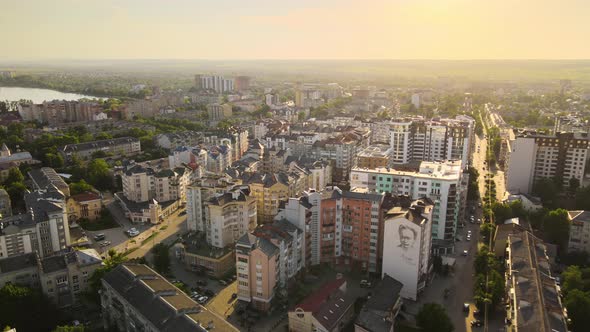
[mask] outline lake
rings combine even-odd
[[[83,98],[95,98],[95,97],[73,93],[66,93],[58,91],[46,89],[14,87],[0,87],[0,101],[17,101],[22,99],[31,100],[35,103],[42,103],[43,101],[60,100],[77,100]]]

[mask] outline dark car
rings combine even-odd
[[[203,280],[198,280],[196,283],[197,285],[201,286],[205,286],[209,283],[207,281]]]
[[[105,234],[101,233],[100,234],[96,234],[94,237],[94,240],[97,241],[101,241],[105,239],[106,238]]]
[[[463,311],[465,312],[469,312],[470,307],[469,303],[464,303],[463,307]]]
[[[476,327],[480,327],[484,324],[479,320],[472,320],[471,322],[471,326]]]
[[[209,289],[205,289],[203,293],[207,296],[209,297],[213,297],[215,294],[215,292]]]
[[[237,298],[237,294],[235,293],[234,292],[231,296],[232,299],[236,299]]]

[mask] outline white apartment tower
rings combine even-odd
[[[461,160],[442,162],[422,162],[418,170],[414,171],[404,171],[388,168],[365,169],[355,168],[351,171],[350,180],[351,188],[365,189],[371,192],[381,193],[385,192],[394,195],[406,195],[416,199],[428,196],[434,203],[432,225],[432,237],[436,239],[454,240],[458,223],[461,218],[461,208],[466,202],[467,181],[462,178],[467,175],[464,171]]]
[[[508,192],[525,194],[531,192],[535,181],[542,179],[556,179],[562,182],[566,188],[571,178],[575,178],[582,184],[584,179],[585,169],[590,157],[589,148],[589,140],[588,134],[558,133],[554,136],[536,135],[523,135],[510,142],[510,152],[507,157],[507,163],[508,167],[506,181],[506,187]]]

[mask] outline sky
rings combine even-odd
[[[60,59],[371,59],[590,59],[590,0],[307,0],[0,0],[0,59],[19,60]]]

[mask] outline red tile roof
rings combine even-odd
[[[75,195],[74,195],[70,197],[78,202],[82,202],[87,201],[96,200],[100,199],[100,196],[98,194],[91,192],[86,192]]]
[[[315,312],[320,309],[322,305],[327,301],[328,297],[336,291],[346,282],[345,279],[341,278],[327,283],[323,285],[320,289],[313,294],[308,297],[301,303],[294,308],[300,308],[304,311],[309,312]]]

